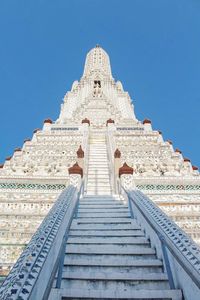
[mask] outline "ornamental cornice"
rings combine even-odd
[[[136,184],[173,184],[185,185],[189,184],[192,185],[196,184],[200,185],[200,177],[189,177],[179,176],[181,177],[173,176],[169,177],[165,176],[163,179],[161,176],[157,176],[157,178],[148,177],[148,176],[144,178],[139,177],[135,177],[134,180]]]
[[[5,182],[1,182],[0,185],[0,189],[7,191],[16,190],[52,190],[63,190],[66,186],[66,184],[48,184],[46,183],[42,184],[36,183],[25,183],[9,182],[11,183]]]
[[[130,193],[130,194],[144,212],[149,214],[150,222],[154,222],[152,223],[157,225],[156,226],[162,230],[162,234],[165,236],[165,240],[170,248],[170,252],[172,248],[174,251],[178,251],[180,260],[184,260],[189,263],[188,268],[191,270],[196,271],[198,276],[200,275],[200,249],[198,245],[191,239],[189,237],[186,233],[173,222],[161,209],[154,205],[154,203],[143,194],[139,191],[135,191]]]

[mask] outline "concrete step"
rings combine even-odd
[[[90,180],[87,184],[87,190],[95,190],[95,192],[97,188],[102,190],[105,189],[105,193],[107,190],[110,190],[110,184],[108,183],[106,184],[105,182],[105,185],[98,183],[100,184],[91,183]]]
[[[95,155],[91,157],[91,154],[90,157],[88,161],[88,165],[90,163],[96,164],[97,163],[101,164],[101,163],[103,164],[108,163],[107,153],[106,155],[101,154],[99,155]]]
[[[90,189],[91,189],[91,190],[96,188],[103,189],[104,187],[105,191],[109,189],[110,189],[109,179],[108,178],[107,184],[99,183],[97,181],[96,185],[94,182],[90,182],[90,180],[88,180],[87,185],[87,190]]]
[[[102,195],[106,193],[110,193],[111,192],[111,188],[110,187],[106,187],[104,188],[100,186],[94,186],[96,187],[88,186],[87,189],[87,193],[91,192],[90,193],[90,195],[93,191],[94,193],[92,194],[97,194],[98,196],[98,192],[101,192]]]
[[[65,254],[64,263],[64,264],[68,264],[77,265],[80,261],[80,265],[84,265],[111,266],[141,266],[161,266],[162,262],[156,258],[155,254],[140,254],[134,255],[112,254],[95,254],[89,253],[91,254],[85,253],[70,253],[66,255]]]
[[[98,141],[91,141],[90,145],[90,149],[96,149],[94,148],[101,149],[107,149],[106,145],[106,141],[104,140],[100,141],[96,140]]]
[[[96,207],[90,208],[91,207],[84,208],[83,206],[79,206],[79,213],[99,213],[101,215],[103,213],[127,213],[129,212],[128,208],[120,207],[118,206],[109,208],[109,207],[104,208],[106,207],[94,208]]]
[[[122,207],[124,206],[123,202],[122,202],[119,200],[115,201],[114,199],[113,201],[109,199],[102,200],[98,198],[97,199],[93,199],[93,197],[90,201],[87,197],[87,199],[82,199],[80,200],[80,204],[78,204],[82,207],[87,207],[87,206],[92,208],[94,206],[103,207],[107,208],[105,207],[111,207],[109,206],[115,207],[113,206],[118,207]]]
[[[88,166],[91,166],[102,167],[100,166],[104,167],[108,166],[108,161],[107,160],[101,161],[94,160],[94,161],[89,160],[89,162]]]
[[[105,179],[104,182],[97,180],[93,179],[95,180],[92,180],[89,178],[88,177],[87,186],[89,185],[94,186],[103,186],[101,187],[105,186],[105,188],[108,184],[109,185],[111,184],[108,182],[110,182],[109,178],[103,178]]]
[[[82,236],[87,237],[91,236],[92,237],[115,237],[113,236],[120,237],[131,237],[144,236],[144,232],[141,230],[135,229],[137,230],[121,230],[117,229],[119,230],[70,230],[69,235],[69,236],[73,236],[82,237]]]
[[[99,145],[95,146],[97,147],[92,146],[94,147],[90,147],[89,152],[90,153],[95,155],[97,152],[97,154],[102,153],[107,155],[107,148],[106,147],[102,147]]]
[[[97,180],[99,180],[103,178],[103,179],[106,178],[109,180],[110,176],[110,174],[107,167],[103,168],[89,167],[87,176],[88,176],[87,180],[89,180],[91,178]]]
[[[162,270],[162,266],[158,267],[158,266],[113,266],[108,266],[102,265],[104,266],[94,265],[87,265],[77,266],[79,265],[66,264],[64,263],[63,273],[64,272],[79,272],[83,273],[84,272],[88,274],[89,273],[102,273],[106,274],[120,272],[120,274],[125,274],[129,273],[134,274],[140,274],[157,273],[161,274],[163,272]]]
[[[85,195],[83,199],[97,199],[97,198],[102,200],[105,199],[109,199],[113,201],[121,199],[121,197],[117,195],[111,195],[113,196],[108,195],[102,196],[98,196],[98,197],[94,195],[90,195],[90,196]]]
[[[103,163],[108,163],[108,159],[107,154],[103,155],[105,154],[93,155],[92,157],[90,153],[90,159],[89,157],[88,163],[94,163],[92,164],[101,163],[105,164]]]
[[[99,191],[103,192],[101,193],[106,192],[111,192],[111,187],[109,185],[104,187],[104,188],[101,186],[97,186],[99,185],[95,186],[90,185],[88,186],[87,187],[87,192],[95,191],[93,192],[95,193]]]
[[[103,169],[101,170],[97,168],[91,168],[89,169],[88,170],[88,179],[91,178],[96,178],[101,179],[99,178],[104,178],[105,175],[107,177],[110,178],[110,174],[108,170]]]
[[[163,265],[161,260],[155,259],[146,258],[146,259],[136,256],[134,259],[129,256],[117,255],[112,256],[110,255],[83,255],[69,254],[65,256],[64,261],[64,265],[85,266],[99,266],[103,267],[104,266],[109,267],[107,266],[136,267],[162,267]]]
[[[105,161],[108,162],[108,160],[106,156],[102,157],[103,156],[98,156],[94,157],[90,157],[89,161],[90,163],[94,163],[99,162],[100,163],[104,163]]]
[[[96,157],[100,158],[104,158],[106,159],[108,158],[107,151],[106,149],[91,149],[89,152],[89,160],[91,159],[95,159]]]
[[[99,163],[99,164],[95,162],[96,163],[90,163],[89,161],[88,168],[90,170],[94,169],[95,171],[95,169],[108,171],[108,163],[107,162],[103,163]]]
[[[102,146],[100,147],[105,147],[106,149],[106,139],[91,139],[93,140],[89,140],[89,143],[90,147],[98,147],[94,145],[99,144]]]
[[[83,212],[78,212],[77,218],[98,218],[98,219],[103,217],[106,218],[116,218],[120,217],[118,218],[127,217],[131,217],[130,213],[128,212],[101,212],[103,213],[97,212],[98,213],[92,212],[85,212],[81,213]]]
[[[105,203],[109,202],[113,204],[121,203],[123,204],[127,201],[123,201],[120,199],[116,199],[111,195],[98,196],[94,195],[85,195],[87,196],[83,196],[85,197],[81,199],[81,201],[85,201],[90,202],[95,201],[103,203],[103,202]]]
[[[95,195],[93,194],[100,195],[105,195],[105,191],[101,191],[100,189],[100,191],[88,190],[87,189],[87,194],[90,195]],[[106,191],[106,194],[110,194],[111,196],[112,192],[110,191]]]
[[[106,159],[107,161],[108,157],[107,152],[106,150],[102,151],[98,152],[100,151],[95,150],[95,151],[93,150],[92,152],[92,150],[88,153],[90,154],[89,159],[90,160],[92,160],[98,158],[100,160]]]
[[[148,300],[157,300],[155,299],[162,300],[182,300],[182,294],[181,290],[171,290],[167,289],[159,290],[148,289],[138,290],[130,290],[132,289],[127,290],[126,288],[122,289],[107,290],[103,289],[93,289],[73,288],[63,288],[62,290],[56,289],[52,289],[50,296],[48,300],[65,299],[85,299],[89,300],[94,299],[117,299]]]
[[[129,281],[168,281],[167,274],[163,273],[141,273],[143,274],[137,273],[133,273],[129,274],[128,272],[123,273],[121,272],[93,272],[84,272],[78,271],[71,272],[63,270],[63,275],[62,273],[63,278],[71,279],[92,280],[109,280],[113,281],[117,280],[118,281],[122,280]]]
[[[92,187],[92,188],[97,186],[100,187],[105,187],[105,190],[108,186],[110,187],[109,181],[110,182],[109,178],[107,178],[107,182],[101,183],[103,182],[99,182],[98,178],[95,183],[95,181],[91,181],[89,177],[88,179],[87,183],[87,187]]]
[[[108,178],[105,182],[101,182],[97,181],[95,184],[95,181],[90,181],[92,180],[88,179],[87,186],[87,188],[92,187],[92,188],[95,187],[93,188],[98,187],[103,187],[107,188],[108,186],[110,189],[110,185],[109,180]]]
[[[105,162],[105,161],[107,162],[108,161],[108,157],[107,152],[93,152],[95,153],[90,152],[89,155],[89,161],[88,159],[89,163],[91,161],[97,162],[95,161]]]
[[[135,255],[148,254],[152,255],[155,254],[155,250],[149,247],[149,245],[128,245],[121,245],[117,244],[113,245],[105,244],[104,245],[100,244],[96,245],[90,244],[91,245],[83,244],[67,244],[66,249],[66,253],[81,254],[110,254],[117,255],[115,254],[131,255]]]
[[[131,244],[133,245],[138,244],[142,245],[147,244],[149,245],[149,241],[144,237],[79,237],[74,237],[70,236],[67,241],[67,244],[71,244],[69,243],[76,244],[125,244],[123,245]]]
[[[105,162],[103,161],[108,161],[108,157],[106,152],[93,152],[95,153],[90,152],[89,155],[89,162],[92,161],[101,161]]]
[[[96,219],[91,218],[87,217],[89,218],[85,218],[77,219],[77,224],[108,224],[130,224],[132,223],[132,219],[130,217],[122,218],[113,218],[107,217],[109,218],[102,218],[104,217],[94,220]]]
[[[106,174],[103,176],[99,178],[98,173],[97,175],[93,174],[89,175],[88,176],[87,184],[89,182],[95,184],[103,184],[109,182],[110,182],[110,177],[107,173],[107,176]]]
[[[73,220],[72,224],[70,229],[83,230],[91,230],[89,229],[96,230],[106,231],[109,230],[115,230],[116,232],[120,230],[139,230],[140,232],[141,228],[136,224],[135,225],[132,223],[101,223],[95,224],[93,223],[91,228],[91,223],[77,223],[77,221],[75,220]]]
[[[104,162],[100,161],[91,161],[89,160],[88,164],[89,168],[91,166],[101,167],[101,166],[105,168],[106,166],[108,169],[108,161],[106,160],[102,161]]]
[[[111,192],[111,188],[109,186],[104,188],[100,186],[94,186],[96,187],[88,186],[87,189],[87,193],[91,195],[92,195],[92,192],[94,192],[93,195],[96,194],[98,193],[96,192],[101,192],[101,195],[104,195],[105,193],[109,193]]]
[[[122,210],[126,211],[128,208],[129,207],[124,205],[120,202],[119,202],[116,204],[99,204],[96,200],[95,204],[92,204],[85,201],[87,203],[88,203],[88,208],[86,203],[85,205],[84,202],[83,203],[81,199],[79,203],[79,207],[80,211],[104,211],[102,210],[109,211],[122,211]]]
[[[94,174],[92,173],[88,174],[87,182],[90,182],[95,183],[107,181],[107,182],[110,181],[110,175],[107,173],[98,174],[98,171],[95,175],[95,172]]]
[[[102,204],[113,205],[124,205],[125,203],[126,202],[119,200],[121,199],[117,200],[110,198],[107,197],[108,195],[105,196],[100,198],[100,196],[93,197],[95,196],[93,195],[92,194],[90,198],[89,196],[91,195],[86,195],[88,196],[87,198],[85,197],[80,200],[80,203],[88,203],[93,204],[91,203],[102,205]]]
[[[90,167],[88,170],[88,180],[91,177],[100,179],[101,178],[105,176],[107,176],[109,179],[110,175],[110,174],[107,168],[106,166],[106,168],[102,168]]]
[[[109,172],[110,171],[103,169],[105,170],[96,169],[92,169],[92,168],[88,170],[88,178],[97,178],[98,175],[98,179],[103,178],[105,178],[105,176],[110,177]]]
[[[110,176],[107,164],[106,166],[99,166],[99,167],[95,165],[96,166],[91,165],[90,167],[89,165],[88,172],[88,176],[93,175],[97,175],[95,176],[105,174],[109,176]]]
[[[132,276],[127,277],[127,281],[121,274],[121,280],[119,279],[116,280],[114,275],[108,276],[114,279],[107,279],[108,275],[102,274],[102,276],[98,276],[95,274],[91,274],[89,277],[89,274],[74,274],[66,272],[63,272],[63,279],[61,283],[61,288],[66,288],[71,289],[69,288],[82,289],[86,289],[108,291],[112,290],[119,291],[125,291],[123,290],[129,291],[147,289],[152,290],[150,289],[155,289],[159,290],[164,289],[169,289],[169,285],[165,275],[161,276],[159,273],[149,274],[143,274],[143,276]],[[85,275],[87,275],[85,280],[83,279]],[[105,297],[101,298],[105,300]]]
[[[106,193],[111,191],[111,188],[108,186],[104,187],[104,188],[101,186],[94,186],[94,187],[89,185],[87,188],[87,194],[90,190],[90,192],[94,191],[94,194],[97,194],[98,191],[101,191],[102,193],[102,195]]]

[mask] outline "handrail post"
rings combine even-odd
[[[108,131],[106,131],[106,135],[107,151],[107,155],[109,168],[110,174],[111,191],[113,193],[117,192],[116,191],[115,181],[114,176],[114,169],[111,150],[110,140],[109,136]]]
[[[164,237],[153,227],[151,223],[147,220],[150,225],[153,229],[157,235],[160,241],[162,250],[164,263],[166,270],[169,282],[170,289],[175,289],[175,286],[171,269],[168,254],[166,248],[165,241]],[[134,200],[124,188],[122,186],[122,188],[126,194],[128,198],[128,204],[130,211],[131,217],[133,220],[134,216],[133,211],[131,203],[131,201],[133,201],[141,213],[145,218],[146,220],[146,217],[139,207],[134,201]]]
[[[60,259],[58,267],[58,273],[56,283],[56,287],[54,287],[58,289],[61,287],[62,275],[63,268],[64,264],[65,250],[68,238],[69,231],[73,218],[77,218],[78,208],[79,204],[80,196],[83,190],[84,193],[84,180],[83,180],[78,192],[77,196],[77,200],[76,205],[74,211],[74,212],[70,218],[70,221],[66,229],[65,235],[64,235],[62,244],[61,248]]]
[[[162,249],[163,256],[165,264],[167,274],[169,282],[170,288],[171,289],[175,289],[175,287],[172,273],[170,264],[168,255],[165,243],[165,240],[163,236],[158,232],[157,233],[157,234],[160,240]]]

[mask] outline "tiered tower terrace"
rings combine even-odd
[[[159,129],[153,129],[152,122],[148,119],[141,121],[137,119],[134,113],[134,104],[120,81],[115,81],[112,75],[109,55],[98,45],[87,54],[83,75],[79,81],[74,81],[71,89],[64,97],[58,120],[45,119],[42,129],[35,129],[31,138],[25,140],[21,148],[16,148],[12,156],[6,158],[4,164],[0,166],[0,255],[1,276],[6,275],[31,239],[45,217],[47,221],[57,205],[63,206],[63,195],[71,195],[72,186],[79,188],[81,178],[85,181],[81,193],[82,197],[71,225],[71,234],[67,241],[69,253],[64,259],[67,266],[60,281],[62,287],[71,291],[71,295],[61,297],[60,287],[56,291],[52,285],[49,299],[118,299],[116,295],[118,290],[121,299],[182,299],[180,289],[174,286],[174,294],[168,291],[169,279],[161,270],[163,266],[158,249],[156,254],[150,234],[145,235],[148,230],[144,228],[143,223],[127,203],[125,192],[132,191],[128,198],[130,203],[131,196],[145,202],[150,198],[155,206],[155,215],[166,213],[168,222],[175,221],[173,230],[180,227],[180,231],[198,249],[195,243],[200,244],[200,179],[198,168],[192,165],[190,159],[184,157],[180,150],[174,149],[171,141],[165,141]],[[140,288],[143,292],[132,297],[131,283],[126,286],[125,282],[143,282]],[[139,273],[149,268],[151,276],[140,275],[131,277],[131,270],[137,265]],[[102,282],[105,274],[114,274],[108,276],[110,293]],[[143,260],[135,264],[135,255],[147,259],[145,267]],[[147,298],[149,286],[151,291],[158,290]],[[84,292],[77,292],[82,283]],[[90,268],[99,266],[92,274]],[[92,280],[96,280],[97,288],[92,284]],[[39,297],[29,299],[48,299]],[[60,194],[67,189],[67,194]],[[151,204],[146,209],[151,210]],[[104,236],[100,233],[105,230]],[[87,258],[83,257],[87,253]]]

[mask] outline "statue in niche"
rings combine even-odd
[[[101,81],[100,80],[96,80],[94,81],[94,85],[93,96],[96,97],[101,97]]]

